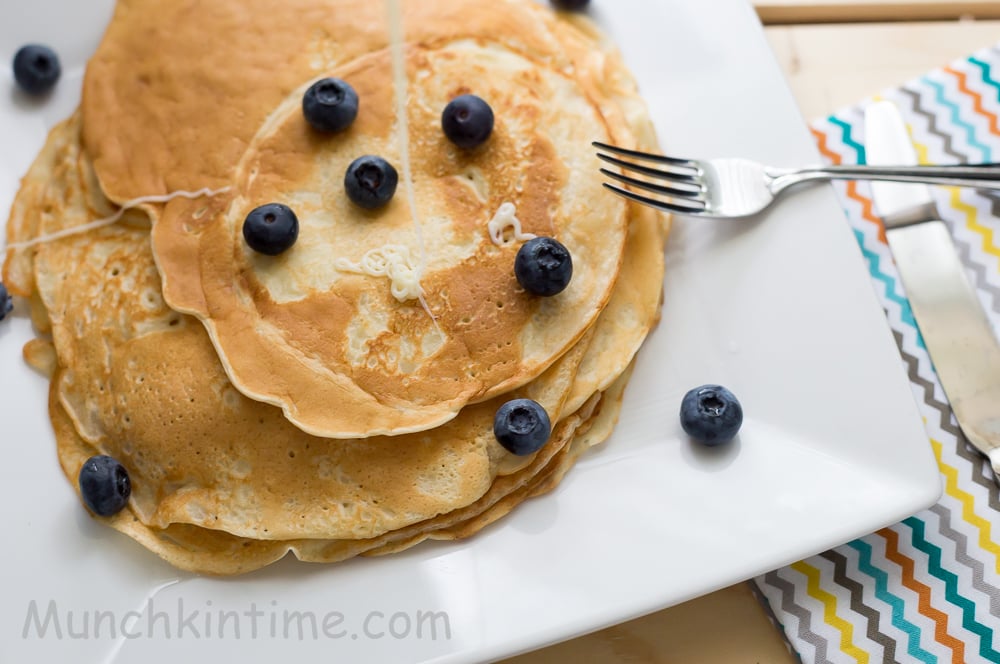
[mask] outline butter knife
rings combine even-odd
[[[939,379],[961,429],[971,444],[988,457],[996,477],[1000,479],[1000,347],[975,292],[967,279],[947,227],[941,220],[927,185],[872,182],[874,204],[884,222],[888,244],[915,318]],[[873,165],[917,165],[917,158],[904,122],[897,108],[890,101],[870,104],[865,113],[867,162]]]

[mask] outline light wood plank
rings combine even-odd
[[[619,662],[634,664],[791,664],[797,661],[788,651],[778,632],[773,628],[747,585],[739,584],[666,610],[557,645],[507,660],[506,664],[608,664]]]
[[[831,22],[906,21],[944,20],[971,17],[982,19],[1000,19],[1000,3],[995,0],[756,0],[754,4],[762,22],[769,25]]]
[[[765,33],[806,120],[810,120],[823,116],[894,86],[898,86],[935,68],[971,54],[976,50],[996,44],[1000,37],[1000,21],[976,21],[972,22],[935,22],[904,24],[839,24],[766,27]]]

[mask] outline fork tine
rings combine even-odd
[[[660,185],[641,180],[617,173],[608,169],[601,168],[600,172],[609,177],[629,185],[642,189],[665,195],[686,198],[691,198],[699,201],[703,201],[704,190],[700,185],[693,189],[684,189]]]
[[[608,183],[603,183],[604,187],[617,194],[633,201],[664,211],[688,215],[699,215],[704,213],[705,207],[686,207],[647,197],[631,192]]]
[[[591,145],[597,148],[603,150],[624,156],[661,163],[688,167],[697,169],[697,164],[692,160],[652,154],[623,148],[595,141]]]
[[[625,161],[609,155],[599,153],[595,156],[606,162],[620,167],[626,170],[630,170],[666,180],[672,180],[677,182],[698,183],[698,178],[692,174],[666,171]]]

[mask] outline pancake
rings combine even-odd
[[[101,520],[177,568],[199,573],[217,575],[243,574],[266,566],[284,557],[290,551],[303,562],[322,563],[338,562],[359,555],[381,555],[410,548],[435,533],[467,522],[466,536],[470,536],[495,519],[481,517],[496,512],[497,518],[508,513],[514,505],[530,497],[542,482],[546,482],[561,464],[564,446],[551,459],[536,457],[532,465],[538,466],[530,476],[518,483],[508,476],[472,505],[462,509],[376,538],[340,541],[315,539],[281,540],[260,540],[238,537],[222,531],[184,524],[176,524],[160,529],[145,525],[129,509]],[[75,481],[83,462],[98,451],[81,438],[52,390],[49,404],[61,467],[68,480],[76,486]],[[564,428],[600,427],[617,412],[613,406],[592,416],[587,410],[596,407],[598,399],[588,402],[588,409],[567,419]]]
[[[394,114],[392,60],[387,45],[387,17],[379,2],[294,2],[247,10],[243,2],[186,5],[180,30],[150,29],[151,24],[172,25],[173,3],[123,1],[87,73],[83,106],[85,142],[102,187],[114,201],[180,188],[229,187],[227,192],[208,201],[175,200],[154,211],[153,248],[168,304],[203,321],[234,386],[249,397],[281,407],[292,422],[312,435],[337,438],[403,434],[437,427],[455,416],[464,405],[483,401],[530,382],[568,350],[595,321],[613,291],[627,236],[628,205],[603,191],[589,145],[595,139],[635,146],[629,103],[637,95],[619,61],[589,34],[528,0],[491,3],[464,0],[452,3],[405,2],[408,138]],[[489,238],[487,223],[503,203],[513,203],[526,232],[553,236],[570,249],[575,273],[567,291],[549,299],[528,295],[518,284],[511,269],[518,244],[497,247]],[[412,159],[416,218],[401,193],[382,211],[363,211],[347,201],[340,178],[348,163],[361,154],[379,154],[399,165],[404,140]],[[333,136],[318,136],[301,117],[302,91],[325,74],[344,78],[358,90],[362,107],[352,128]],[[252,207],[276,200],[295,209],[302,225],[296,245],[276,259],[252,253],[242,240],[241,222]],[[448,143],[440,129],[440,113],[451,97],[473,91],[491,101],[498,122],[487,145],[465,153]],[[391,249],[404,257],[402,266],[420,276],[423,298],[397,299],[387,278],[356,274],[343,266]],[[181,124],[196,96],[213,100],[188,124]],[[261,51],[284,62],[281,68],[260,68]],[[228,35],[206,51],[205,31]],[[254,93],[227,96],[234,88]]]
[[[630,363],[658,316],[663,268],[662,246],[667,226],[656,212],[621,203],[623,245],[595,315],[534,376],[510,381],[492,398],[484,391],[433,428],[413,432],[366,430],[356,437],[313,435],[265,399],[245,396],[232,379],[211,316],[203,320],[172,308],[160,286],[171,286],[157,242],[158,233],[182,245],[193,240],[243,251],[232,237],[239,224],[204,224],[194,233],[178,230],[178,220],[227,219],[246,197],[232,184],[224,195],[130,209],[114,224],[8,254],[4,271],[21,294],[31,298],[40,333],[51,329],[52,341],[34,340],[24,349],[29,362],[53,376],[51,413],[62,467],[73,484],[82,461],[98,451],[121,459],[133,478],[133,494],[125,511],[105,521],[180,568],[215,574],[239,573],[262,567],[291,551],[305,561],[330,562],[361,554],[378,555],[408,548],[422,540],[467,537],[503,516],[526,498],[553,489],[581,452],[605,438],[613,426]],[[117,210],[85,140],[88,123],[85,113],[56,128],[24,181],[8,226],[8,243],[69,231],[113,214]],[[596,94],[617,100],[600,109],[601,123],[618,126],[622,143],[656,150],[655,137],[633,83],[613,51],[593,47],[599,36],[585,23],[560,21],[547,28],[588,46],[589,59],[578,53],[573,66],[602,74],[582,78],[604,88]],[[316,181],[283,178],[293,167],[261,175],[281,160],[261,159],[295,145],[288,118],[275,110],[240,155],[233,175],[256,170],[247,187],[266,187],[308,198]],[[515,457],[498,445],[492,434],[492,416],[502,402],[519,395],[537,399],[553,417],[552,439],[535,456]],[[476,58],[455,54],[471,44],[454,39],[410,47],[409,62]],[[335,288],[359,281],[358,296],[372,310],[399,315],[399,304],[354,274],[334,281]],[[289,286],[285,272],[253,268],[260,282],[243,293],[274,305],[267,278],[277,293]],[[502,186],[505,177],[498,161],[463,187]],[[342,67],[385,66],[385,53],[371,52],[347,61]],[[408,230],[406,210],[386,211],[400,237]],[[487,238],[481,264],[511,249],[492,245]],[[394,142],[371,133],[343,141],[383,141],[388,153]],[[418,178],[434,172],[413,148]],[[210,178],[183,185],[193,189],[221,184]],[[438,253],[454,251],[453,243],[436,238]],[[423,206],[444,205],[431,189]],[[431,86],[416,86],[410,96],[431,95]],[[260,319],[250,329],[273,329],[272,322]],[[526,58],[523,53],[500,49],[502,57]],[[227,271],[239,262],[222,260],[215,266]],[[145,154],[137,156],[136,175],[144,169]],[[594,228],[588,229],[581,246],[593,242]],[[361,235],[344,244],[366,246]],[[213,265],[205,263],[193,269],[200,274]],[[426,317],[423,335],[435,327]],[[424,314],[412,305],[414,321]],[[391,330],[405,338],[405,327]],[[189,282],[194,291],[205,281]],[[443,332],[449,321],[438,317]]]
[[[506,397],[469,407],[457,418],[430,434],[370,438],[359,441],[330,441],[309,436],[287,422],[276,408],[245,398],[230,387],[201,325],[167,308],[159,296],[157,275],[149,249],[147,231],[139,225],[102,228],[36,247],[34,262],[37,282],[50,313],[56,350],[65,369],[56,379],[59,397],[87,442],[124,462],[134,478],[133,509],[143,523],[161,528],[180,523],[209,527],[245,537],[280,540],[293,537],[368,538],[468,505],[485,493],[500,475],[516,473],[532,460],[513,456],[499,447],[492,435],[493,413]],[[85,155],[68,143],[60,163],[77,164],[76,176],[55,179],[41,205],[55,211],[39,229],[46,234],[86,224],[108,204],[93,189]],[[535,398],[558,421],[562,401],[574,384],[575,369],[590,352],[585,341],[566,354],[541,377],[514,394]],[[658,291],[626,285],[621,293],[647,292],[645,331],[651,325]],[[611,335],[600,333],[606,344],[592,352],[603,358],[616,355]],[[587,333],[587,339],[608,324],[616,330],[622,321],[609,319]],[[609,314],[622,308],[612,303]]]

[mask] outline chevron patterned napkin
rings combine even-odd
[[[863,182],[837,182],[836,187],[900,351],[944,480],[944,495],[936,505],[897,524],[824,553],[754,579],[802,661],[818,663],[1000,662],[1000,497],[988,463],[965,441],[942,391],[893,264],[882,225],[873,208],[870,186]],[[903,114],[922,163],[993,162],[1000,158],[1000,44],[876,97],[894,102]],[[951,232],[970,279],[995,329],[1000,325],[1000,193],[954,188],[933,188],[937,205]],[[864,109],[874,98],[814,123],[811,130],[825,159],[831,163],[865,164]]]

